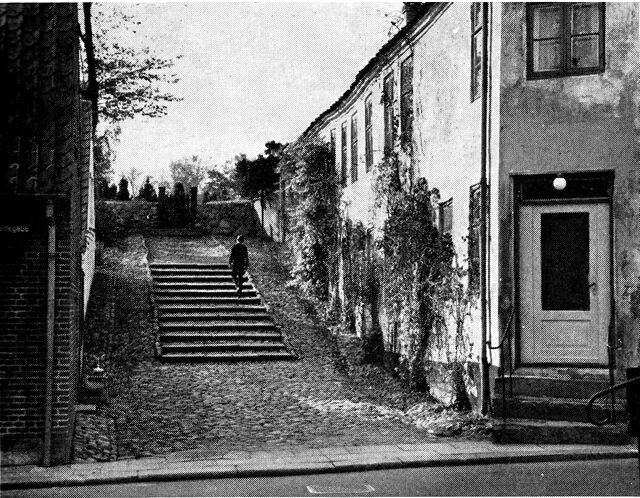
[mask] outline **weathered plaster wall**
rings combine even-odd
[[[640,364],[640,314],[637,297],[640,293],[640,61],[639,5],[635,3],[605,3],[605,70],[602,74],[533,80],[526,80],[525,49],[525,5],[518,3],[505,3],[501,5],[503,19],[502,52],[510,56],[502,58],[500,101],[500,188],[501,192],[500,235],[505,244],[501,248],[501,309],[503,321],[513,290],[513,269],[510,262],[513,249],[512,242],[512,175],[519,174],[592,171],[615,171],[613,211],[614,219],[614,287],[616,334],[622,349],[618,351],[618,368],[621,373],[625,367]]]
[[[328,142],[332,128],[336,134],[336,171],[341,171],[341,123],[347,122],[347,184],[342,198],[343,214],[354,221],[362,221],[365,226],[374,226],[374,235],[384,221],[383,210],[374,208],[375,196],[374,189],[375,169],[367,174],[365,169],[364,101],[371,94],[373,105],[373,135],[374,165],[383,160],[384,138],[384,109],[382,103],[383,80],[389,73],[394,72],[395,90],[394,112],[399,117],[400,64],[408,55],[413,54],[414,75],[413,80],[414,121],[413,130],[413,161],[415,176],[426,178],[430,186],[440,189],[442,202],[453,197],[453,222],[452,233],[461,264],[466,264],[468,248],[467,241],[469,222],[469,188],[480,181],[481,157],[481,100],[470,101],[470,52],[471,46],[470,3],[455,3],[440,12],[432,25],[421,33],[410,43],[405,43],[372,75],[350,99],[327,120],[320,133]],[[500,8],[491,5],[490,88],[489,114],[492,125],[489,140],[488,178],[491,204],[489,224],[490,240],[490,289],[489,334],[494,345],[499,337],[497,313],[498,273],[498,167],[501,30]],[[479,309],[474,309],[469,320],[468,331],[472,361],[478,363],[480,355],[480,336]],[[358,112],[358,181],[351,182],[351,163],[350,120],[354,112]],[[449,392],[445,377],[436,372],[432,377],[432,386],[443,381],[441,392]],[[475,399],[478,383],[476,378],[469,382],[470,396]],[[434,360],[447,361],[444,348],[432,354]],[[342,295],[343,268],[340,269],[338,294]],[[381,324],[385,330],[390,327],[382,311]],[[489,359],[497,366],[498,354]]]
[[[481,168],[481,98],[471,102],[470,89],[471,68],[470,63],[471,33],[470,3],[453,3],[415,45],[414,79],[415,91],[414,158],[419,176],[427,179],[431,188],[439,188],[442,202],[453,197],[453,218],[452,235],[460,262],[465,265],[468,254],[469,202],[470,187],[480,182]],[[489,159],[487,170],[492,219],[488,221],[490,234],[493,226],[497,226],[497,166],[491,167],[497,157],[498,138],[500,34],[500,8],[491,5],[490,10],[490,101],[491,129]],[[497,295],[497,236],[490,236],[489,284],[490,288],[490,334],[494,342],[498,339],[497,319],[497,300],[492,297]],[[471,353],[474,361],[478,361],[480,354],[480,334],[479,309],[475,308],[469,320],[469,336],[473,347]]]

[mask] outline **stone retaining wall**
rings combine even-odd
[[[255,237],[264,235],[264,231],[262,228],[259,217],[255,210],[251,201],[247,200],[235,200],[233,201],[214,201],[206,203],[198,207],[198,214],[197,227],[207,233],[219,235],[242,235]]]
[[[107,201],[105,202],[111,209],[119,219],[123,220],[129,232],[139,232],[148,230],[156,227],[157,223],[158,207],[158,203],[139,199],[135,199],[128,201]]]

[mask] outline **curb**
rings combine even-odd
[[[333,461],[329,459],[325,461],[305,463],[291,463],[279,466],[271,463],[266,464],[247,461],[226,462],[222,461],[200,461],[207,468],[197,468],[198,461],[191,462],[192,470],[183,468],[190,462],[182,462],[182,468],[165,468],[132,470],[123,470],[110,475],[71,476],[64,478],[49,478],[43,477],[31,479],[27,475],[21,480],[0,483],[0,490],[12,490],[57,487],[85,486],[111,484],[123,484],[141,482],[158,482],[207,479],[264,477],[276,477],[301,475],[335,473],[412,468],[500,464],[575,461],[584,461],[638,458],[637,450],[616,450],[606,451],[588,451],[567,453],[511,454],[477,453],[472,456],[461,454],[439,458],[411,458],[411,453],[405,456],[389,457],[382,457],[377,461],[362,462],[357,455],[352,455],[351,461]]]

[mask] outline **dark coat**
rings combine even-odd
[[[232,247],[229,259],[229,265],[235,268],[241,268],[245,269],[248,268],[249,263],[247,247],[242,243],[237,243]]]

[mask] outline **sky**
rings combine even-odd
[[[160,56],[173,58],[180,54],[173,69],[181,79],[170,90],[183,101],[170,103],[167,115],[160,118],[137,118],[123,122],[114,168],[116,180],[133,166],[158,181],[169,179],[167,166],[171,161],[196,154],[213,164],[221,164],[241,153],[252,157],[262,152],[267,141],[290,142],[301,134],[315,117],[325,110],[347,90],[358,72],[387,40],[391,23],[389,15],[401,11],[402,3],[247,3],[241,3],[154,3],[109,5],[134,16],[141,23],[128,41],[134,46],[149,46]]]

